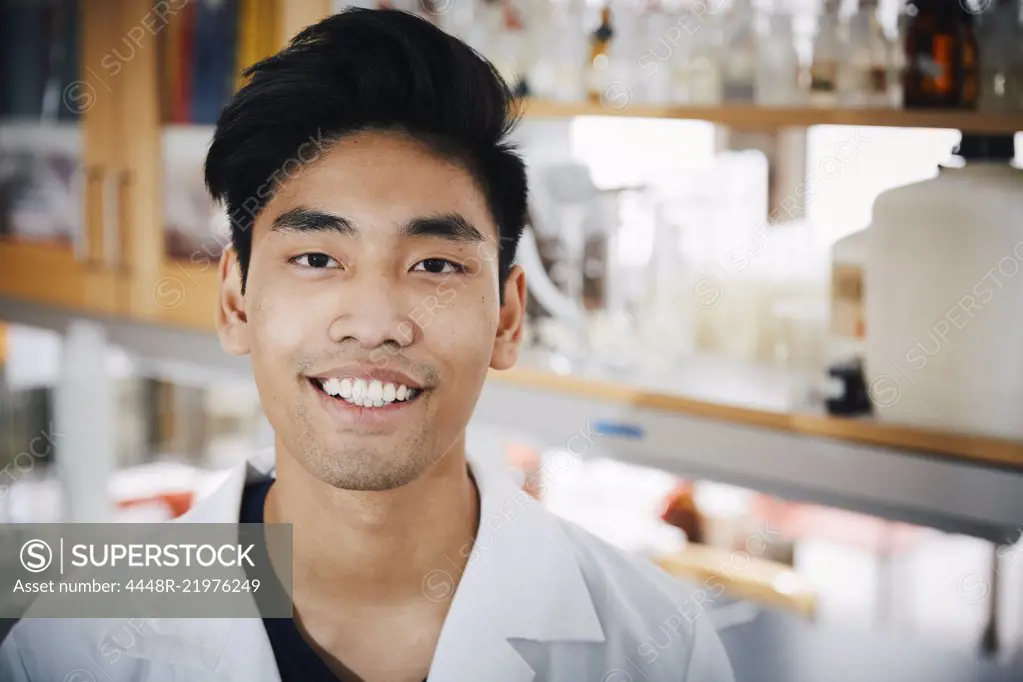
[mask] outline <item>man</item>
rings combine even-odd
[[[508,479],[466,455],[465,430],[489,369],[504,370],[515,364],[521,337],[526,294],[523,272],[512,264],[526,211],[525,167],[506,139],[513,125],[509,91],[491,66],[463,44],[412,14],[353,9],[307,28],[283,51],[256,66],[219,121],[204,170],[211,194],[225,202],[232,220],[232,245],[220,262],[219,337],[228,353],[250,355],[261,402],[276,435],[273,456],[253,459],[184,521],[293,523],[294,619],[162,622],[106,676],[116,680],[352,680],[408,682],[587,682],[663,681],[724,682],[732,679],[729,663],[707,616],[671,577],[546,512]],[[25,620],[3,646],[3,680],[62,680],[117,623],[96,634],[87,622]]]

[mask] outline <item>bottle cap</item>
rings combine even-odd
[[[1015,156],[1015,143],[1013,134],[985,134],[963,133],[961,141],[952,153],[968,161],[1011,161]]]

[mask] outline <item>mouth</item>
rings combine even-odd
[[[421,397],[425,389],[398,383],[384,382],[379,380],[349,377],[342,378],[338,377],[325,378],[317,377],[309,377],[309,382],[322,396],[337,403],[342,407],[346,406],[366,410],[391,410],[409,405]]]

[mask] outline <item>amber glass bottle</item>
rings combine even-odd
[[[909,0],[906,13],[910,16],[905,37],[906,67],[904,75],[904,107],[909,108],[975,108],[979,93],[978,47],[973,24],[973,15],[956,0]]]
[[[601,96],[608,84],[609,56],[610,44],[614,34],[612,23],[612,14],[610,6],[606,4],[602,8],[600,14],[600,23],[591,36],[591,49],[587,65],[588,77],[588,97],[591,102],[597,103],[601,102]]]

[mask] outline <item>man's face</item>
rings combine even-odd
[[[505,287],[505,305],[499,303],[498,232],[484,199],[467,170],[434,156],[423,144],[398,134],[373,132],[346,138],[292,175],[282,185],[252,227],[253,245],[245,294],[241,294],[232,250],[221,263],[221,307],[218,319],[222,342],[230,352],[250,353],[262,405],[276,433],[278,444],[315,476],[335,487],[356,490],[386,490],[412,481],[448,452],[464,447],[464,432],[490,366],[501,370],[513,365],[521,333],[524,283],[517,267]]]

